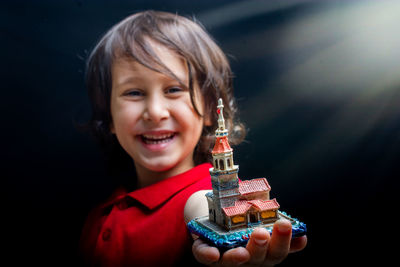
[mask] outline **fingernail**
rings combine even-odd
[[[277,229],[280,233],[285,234],[286,234],[290,231],[292,227],[289,221],[285,219],[279,219],[276,223]]]
[[[255,238],[254,241],[258,246],[265,246],[267,243],[267,239],[259,239]]]
[[[259,229],[256,229],[252,236],[254,239],[255,244],[259,246],[265,246],[267,244],[268,240],[267,238],[269,234],[266,229],[261,228],[257,228]]]

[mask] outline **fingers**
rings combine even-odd
[[[291,240],[292,224],[287,220],[283,219],[279,219],[274,225],[273,231],[269,245],[265,263],[267,265],[274,265],[279,263],[285,259],[289,252]]]
[[[291,253],[300,251],[304,249],[307,243],[307,236],[300,236],[302,237],[295,238],[291,240],[290,249],[289,253],[290,252]]]
[[[203,264],[208,265],[218,261],[220,257],[220,255],[219,251],[216,247],[212,247],[205,243],[200,239],[196,239],[193,244],[192,249],[193,254],[197,261]]]
[[[195,240],[192,247],[193,253],[197,261],[205,265],[228,266],[238,266],[244,263],[254,265],[273,266],[281,262],[285,259],[289,252],[295,252],[304,249],[307,243],[307,237],[305,236],[291,239],[292,229],[292,225],[288,220],[280,219],[274,225],[272,236],[269,233],[265,228],[258,228],[254,230],[246,247],[247,248],[240,247],[228,250],[222,256],[216,247],[212,247],[205,243],[200,239]]]
[[[203,264],[207,265],[227,266],[238,266],[243,263],[248,261],[250,258],[250,254],[245,248],[241,247],[231,249],[225,252],[220,261],[220,255],[219,251],[216,247],[212,247],[205,243],[200,239],[194,241],[192,248],[193,254],[197,261]]]
[[[224,253],[220,262],[221,266],[227,266],[225,267],[232,266],[238,266],[250,260],[250,254],[247,249],[246,249],[242,247],[236,247],[238,248],[231,249],[227,251]]]
[[[258,265],[264,262],[266,256],[268,244],[270,240],[270,235],[268,231],[264,228],[258,228],[254,230],[246,247],[249,252],[251,256],[251,258],[249,262],[251,264]]]

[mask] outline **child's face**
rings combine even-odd
[[[193,156],[193,151],[201,136],[204,120],[195,111],[190,99],[190,92],[181,86],[179,82],[163,74],[153,71],[130,59],[119,58],[113,65],[112,72],[111,113],[112,119],[111,129],[121,145],[134,161],[139,181],[147,178],[139,176],[158,176],[163,172],[167,172],[169,176],[178,174],[194,167]],[[188,85],[188,70],[184,60],[166,48],[153,42],[152,46],[160,59],[181,81]],[[195,85],[195,97],[196,105],[200,113],[203,114],[203,100],[196,82]]]

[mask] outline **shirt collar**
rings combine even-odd
[[[154,209],[155,208],[166,201],[174,195],[183,189],[196,182],[208,176],[209,176],[209,169],[212,165],[208,163],[204,163],[193,168],[183,173],[173,176],[154,184],[131,192],[126,195],[135,199],[150,209]]]

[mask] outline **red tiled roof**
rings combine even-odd
[[[224,137],[217,137],[214,147],[212,151],[212,154],[216,154],[228,152],[232,151],[232,149],[229,144],[227,136],[222,136]]]
[[[243,195],[256,192],[265,191],[269,191],[271,188],[268,183],[266,179],[267,178],[256,178],[258,179],[246,180],[244,181],[240,181],[239,186],[239,192],[242,196]]]
[[[279,209],[280,206],[277,201],[275,197],[274,199],[265,201],[261,200],[254,200],[248,201],[248,202],[257,207],[260,211],[264,211],[271,210]]]
[[[240,214],[245,214],[252,204],[248,203],[248,201],[244,200],[237,200],[239,201],[235,201],[235,205],[230,207],[227,207],[223,208],[224,213],[228,216],[232,216]]]
[[[228,216],[233,216],[243,214],[245,214],[251,206],[254,206],[261,211],[274,210],[279,209],[280,205],[278,203],[275,198],[274,199],[265,201],[261,200],[253,200],[249,201],[243,200],[236,201],[234,206],[228,207],[223,208],[224,213]]]

